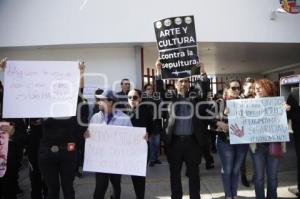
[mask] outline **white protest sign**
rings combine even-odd
[[[7,167],[7,163],[8,145],[9,135],[6,133],[0,130],[0,177],[3,177],[6,171]],[[0,122],[0,128],[3,125],[9,125],[9,123],[7,122]]]
[[[97,125],[94,124],[89,126],[89,131],[91,136],[86,140],[85,149],[84,164],[83,171],[97,172],[118,174],[131,175],[142,176],[146,176],[147,154],[147,144],[143,137],[145,136],[146,130],[145,128],[119,126]]]
[[[79,70],[78,62],[64,61],[7,61],[4,77],[4,91],[3,114],[3,118],[23,118],[58,117],[76,116],[76,110],[79,86],[80,71]]]
[[[284,142],[289,141],[288,127],[286,111],[283,105],[284,103],[284,97],[264,97],[266,98],[250,99],[228,100],[226,102],[229,109],[228,121],[230,138],[230,143],[233,144],[253,143],[274,142]]]

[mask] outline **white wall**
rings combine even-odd
[[[56,48],[52,47],[50,48],[36,48],[10,49],[0,49],[0,58],[7,56],[11,60],[55,60],[60,61],[67,60],[71,61],[84,60],[86,64],[86,75],[85,82],[86,86],[95,86],[106,89],[107,88],[119,91],[120,89],[120,80],[128,77],[137,88],[141,88],[141,82],[140,55],[139,48],[129,47],[110,48],[108,47],[90,47]],[[103,80],[107,77],[107,83]]]
[[[0,3],[0,47],[51,45],[60,44],[105,43],[122,43],[155,42],[153,26],[153,21],[171,16],[194,15],[196,21],[197,41],[202,42],[282,42],[300,43],[300,14],[296,15],[290,14],[279,14],[276,20],[270,20],[271,11],[279,8],[279,0],[228,0],[224,1],[188,0],[183,1],[177,0],[168,0],[162,1],[158,0],[146,1],[137,0],[115,1],[80,0],[53,0],[49,1],[41,0],[1,0]]]

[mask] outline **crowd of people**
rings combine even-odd
[[[227,116],[231,110],[225,104],[230,100],[252,98],[258,98],[278,96],[274,83],[267,79],[258,79],[246,78],[243,83],[236,79],[231,79],[226,83],[223,91],[218,91],[214,98],[209,100],[210,81],[205,72],[203,64],[199,64],[195,67],[200,67],[201,73],[194,83],[190,82],[190,78],[181,78],[176,80],[174,85],[164,85],[161,75],[161,64],[159,59],[155,62],[156,70],[155,84],[145,84],[142,90],[130,87],[130,80],[126,78],[121,80],[121,91],[117,93],[111,90],[103,90],[99,88],[95,92],[95,102],[90,115],[89,106],[83,95],[85,66],[83,62],[79,64],[80,76],[80,84],[76,115],[69,118],[40,118],[6,119],[0,115],[2,121],[10,122],[0,126],[0,130],[9,135],[9,143],[7,159],[7,169],[5,175],[0,178],[0,199],[16,199],[18,191],[18,173],[24,147],[29,161],[29,174],[31,182],[31,199],[58,199],[61,189],[65,199],[75,199],[75,193],[73,184],[75,176],[81,177],[84,157],[84,140],[90,138],[90,130],[86,124],[94,124],[139,127],[146,127],[146,132],[143,138],[148,144],[148,166],[152,167],[160,163],[159,154],[162,145],[169,165],[171,193],[171,199],[181,199],[183,195],[181,176],[182,164],[186,165],[186,173],[189,183],[189,194],[191,199],[200,199],[200,183],[199,166],[203,156],[206,162],[206,169],[214,169],[214,161],[210,153],[210,134],[216,135],[216,149],[222,166],[221,177],[223,184],[225,199],[238,199],[238,187],[240,175],[244,185],[250,184],[246,174],[246,155],[250,154],[253,164],[254,176],[253,176],[256,198],[261,199],[267,198],[276,199],[278,182],[277,177],[280,158],[270,153],[270,147],[279,144],[284,152],[284,143],[279,143],[230,144],[228,120]],[[121,174],[116,174],[95,172],[95,179],[96,184],[93,199],[104,199],[107,191],[108,184],[111,183],[113,192],[111,194],[111,199],[121,199]],[[287,103],[283,105],[292,121],[296,147],[298,170],[298,188],[300,188],[299,125],[300,106],[292,98],[288,98]],[[141,199],[145,198],[146,177],[136,176],[131,176],[136,198]],[[3,88],[0,88],[0,106],[2,110],[3,98]],[[264,189],[265,175],[267,176],[267,194],[265,195]],[[0,62],[0,67],[5,70],[5,59]],[[215,103],[203,103],[213,99]],[[219,113],[210,118],[212,112]]]

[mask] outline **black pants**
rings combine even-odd
[[[201,158],[201,150],[194,137],[187,137],[184,138],[173,137],[171,145],[166,147],[166,152],[169,164],[170,172],[171,192],[171,199],[182,199],[183,193],[182,189],[181,176],[181,170],[183,162],[185,162],[188,171],[189,181],[189,189],[190,199],[200,199],[200,184],[199,169],[199,165]]]
[[[0,179],[0,199],[17,199],[16,192],[17,185],[18,169],[18,147],[15,143],[11,142],[9,142],[7,160],[6,171],[4,176],[1,178]]]
[[[76,161],[77,155],[76,150],[70,152],[65,148],[61,149],[57,152],[51,152],[50,147],[40,146],[39,161],[41,172],[47,187],[47,199],[58,199],[60,191],[60,184],[63,191],[64,199],[75,199],[75,193],[73,183],[76,171]]]
[[[211,145],[207,144],[202,147],[201,148],[202,153],[203,151],[203,156],[201,157],[204,157],[206,164],[206,165],[210,165],[214,163],[214,160],[211,154],[210,147],[210,146]]]
[[[96,185],[94,195],[94,199],[103,199],[105,198],[105,194],[108,186],[108,182],[110,181],[112,185],[113,189],[113,194],[112,198],[115,199],[120,199],[121,191],[121,175],[117,174],[99,173],[95,173],[96,181]]]
[[[134,188],[136,196],[136,199],[144,199],[145,193],[145,184],[146,178],[142,176],[131,176],[132,181]]]
[[[80,137],[80,139],[79,137],[76,143],[77,149],[77,171],[78,169],[78,168],[83,166],[84,157],[85,141],[84,137]]]
[[[296,132],[295,129],[293,134],[294,136],[294,140],[295,148],[297,159],[297,185],[299,192],[300,190],[300,132]]]
[[[245,156],[244,156],[242,164],[240,169],[241,177],[243,177],[247,179],[247,170],[246,166],[247,154],[249,152],[246,152]]]
[[[26,149],[27,154],[29,162],[29,176],[31,183],[31,199],[42,199],[46,194],[46,187],[42,179],[39,164],[38,158],[39,150],[39,139],[38,139],[31,137],[30,136],[31,139],[29,143],[27,144]]]

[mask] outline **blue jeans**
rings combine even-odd
[[[277,187],[278,183],[277,176],[279,161],[279,159],[269,155],[268,148],[268,144],[257,144],[257,147],[255,153],[251,153],[252,155],[255,172],[255,188],[256,198],[259,199],[263,199],[265,198],[264,187],[264,181],[265,171],[266,169],[267,179],[267,198],[270,199],[276,199],[277,197]]]
[[[240,168],[244,158],[248,150],[249,146],[248,144],[238,144],[232,145],[229,143],[225,142],[220,138],[218,136],[217,143],[217,150],[221,161],[222,167],[222,177],[224,190],[225,194],[225,197],[232,197],[237,196],[238,183],[239,181]]]
[[[150,136],[149,141],[150,157],[150,162],[158,160],[158,152],[160,144],[160,134],[154,134]]]

